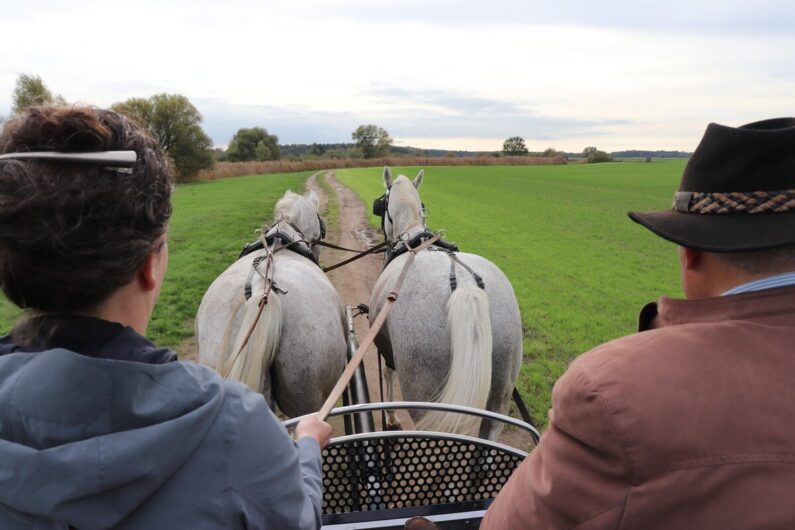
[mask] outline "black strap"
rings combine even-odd
[[[481,289],[485,289],[485,284],[481,276],[478,274],[461,260],[454,252],[448,251],[447,253],[451,260],[451,267],[449,281],[450,279],[451,290],[454,291],[457,286],[457,280],[455,274],[455,263],[459,264],[469,272],[473,277],[477,285]]]
[[[279,231],[277,231],[267,235],[264,242],[260,239],[249,244],[245,245],[238,258],[239,259],[258,250],[264,249],[266,244],[272,247],[277,241],[281,241],[282,248],[286,248],[308,259],[319,266],[319,262],[305,240],[293,240],[290,236]],[[307,246],[307,248],[299,244],[304,242]]]
[[[257,256],[252,263],[247,279],[244,286],[244,291],[245,299],[248,300],[252,297],[252,285],[254,273],[258,271],[258,267],[264,259],[266,259],[267,255]],[[275,281],[271,281],[271,290],[278,294],[286,294],[289,292],[280,288],[279,288]],[[286,247],[280,247],[275,250],[277,251]]]
[[[450,268],[449,279],[451,291],[455,291],[457,287],[457,280],[455,270],[455,260],[451,258],[450,263]]]
[[[426,240],[436,236],[437,235],[427,229],[415,235],[408,243],[408,247],[402,240],[393,247],[388,247],[386,251],[387,260],[385,260],[384,269],[396,258],[404,253],[408,252],[409,248],[414,248]],[[433,244],[432,248],[437,248],[448,251],[456,252],[460,249],[454,244],[440,239]]]
[[[520,393],[516,387],[514,387],[512,395],[515,403],[524,421],[532,426],[536,426],[535,425],[529,411],[526,406],[522,398]],[[535,441],[538,442],[538,440]]]
[[[244,291],[245,299],[248,300],[252,297],[252,286],[253,278],[254,274],[262,261],[267,256],[263,255],[255,258],[249,271],[244,287]]]
[[[264,248],[264,243],[260,238],[255,241],[245,245],[242,250],[237,259],[239,260],[241,258],[256,251]]]
[[[319,246],[347,252],[354,252],[356,253],[363,252],[359,249],[353,249],[336,245],[334,244],[323,241],[320,241],[313,243],[317,246]],[[368,250],[373,253],[376,249],[382,252],[387,243],[383,242]]]
[[[323,272],[328,272],[336,269],[361,258],[367,255],[379,252],[382,252],[387,243],[384,242],[371,248],[343,261],[331,266],[326,267],[322,268]]]

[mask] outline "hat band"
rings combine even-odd
[[[787,190],[743,192],[698,192],[680,191],[676,192],[672,208],[676,211],[686,213],[709,214],[749,214],[772,213],[783,213],[795,210],[795,189]]]

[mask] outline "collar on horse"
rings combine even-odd
[[[453,243],[440,239],[432,244],[428,249],[430,251],[436,250],[445,252],[451,258],[451,265],[449,275],[449,280],[451,291],[457,290],[458,282],[455,267],[458,264],[471,274],[477,285],[481,289],[485,289],[485,284],[481,276],[470,267],[463,262],[457,254],[460,249]],[[405,241],[400,241],[393,246],[388,246],[384,268],[394,259],[435,236],[436,235],[426,228],[408,240],[408,246]]]
[[[264,236],[255,241],[244,246],[238,258],[239,259],[258,250],[264,249],[266,245],[271,248],[278,242],[285,248],[290,250],[310,260],[319,266],[319,262],[312,251],[311,245],[315,242],[305,240],[302,232],[289,221],[282,220],[276,223],[268,230]],[[326,227],[321,217],[318,215],[321,233],[320,240],[324,239],[326,234]],[[291,235],[280,228],[281,224],[287,225],[295,233]],[[299,239],[295,239],[295,235],[299,235]]]
[[[451,291],[455,290],[458,284],[455,269],[457,263],[472,275],[479,288],[485,289],[485,284],[481,276],[463,262],[456,254],[460,250],[455,244],[438,238],[428,250],[438,250],[446,252],[451,260],[451,266],[449,276]],[[396,258],[435,236],[425,225],[422,230],[406,241],[399,240],[387,246],[384,269]],[[381,217],[381,225],[382,231],[386,238],[385,219],[389,219],[390,223],[395,226],[388,209],[390,186],[384,194],[376,199],[373,204],[373,214]],[[426,206],[421,201],[421,206],[424,211]]]
[[[403,240],[398,241],[393,245],[389,245],[387,248],[384,268],[390,264],[395,258],[408,252],[410,248],[413,248],[421,244],[425,241],[432,238],[437,235],[426,228],[407,240],[408,246]],[[433,243],[429,250],[434,248],[450,252],[459,252],[458,246],[453,243],[448,242],[442,239],[440,239]]]

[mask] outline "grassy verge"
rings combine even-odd
[[[434,229],[447,228],[447,239],[458,243],[462,250],[483,255],[498,265],[511,280],[518,299],[524,323],[524,362],[518,384],[535,418],[545,424],[552,385],[575,356],[603,342],[634,332],[638,312],[644,303],[664,294],[680,296],[675,246],[660,240],[626,218],[627,210],[668,209],[684,164],[683,160],[648,164],[612,164],[524,167],[428,167],[420,194],[430,213],[429,226]],[[337,178],[354,189],[368,205],[384,191],[380,168],[337,170]],[[403,173],[413,179],[420,167],[393,168],[393,174]],[[371,215],[370,221],[377,225],[377,218]]]

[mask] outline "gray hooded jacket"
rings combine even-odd
[[[221,379],[212,369],[189,362],[177,362],[171,350],[159,349],[131,329],[100,320],[72,317],[60,320],[52,336],[35,351],[23,351],[7,337],[0,339],[0,529],[156,529],[161,528],[210,529],[256,528],[261,529],[306,529],[319,527],[322,490],[319,445],[308,437],[294,443],[261,397],[239,384]]]

